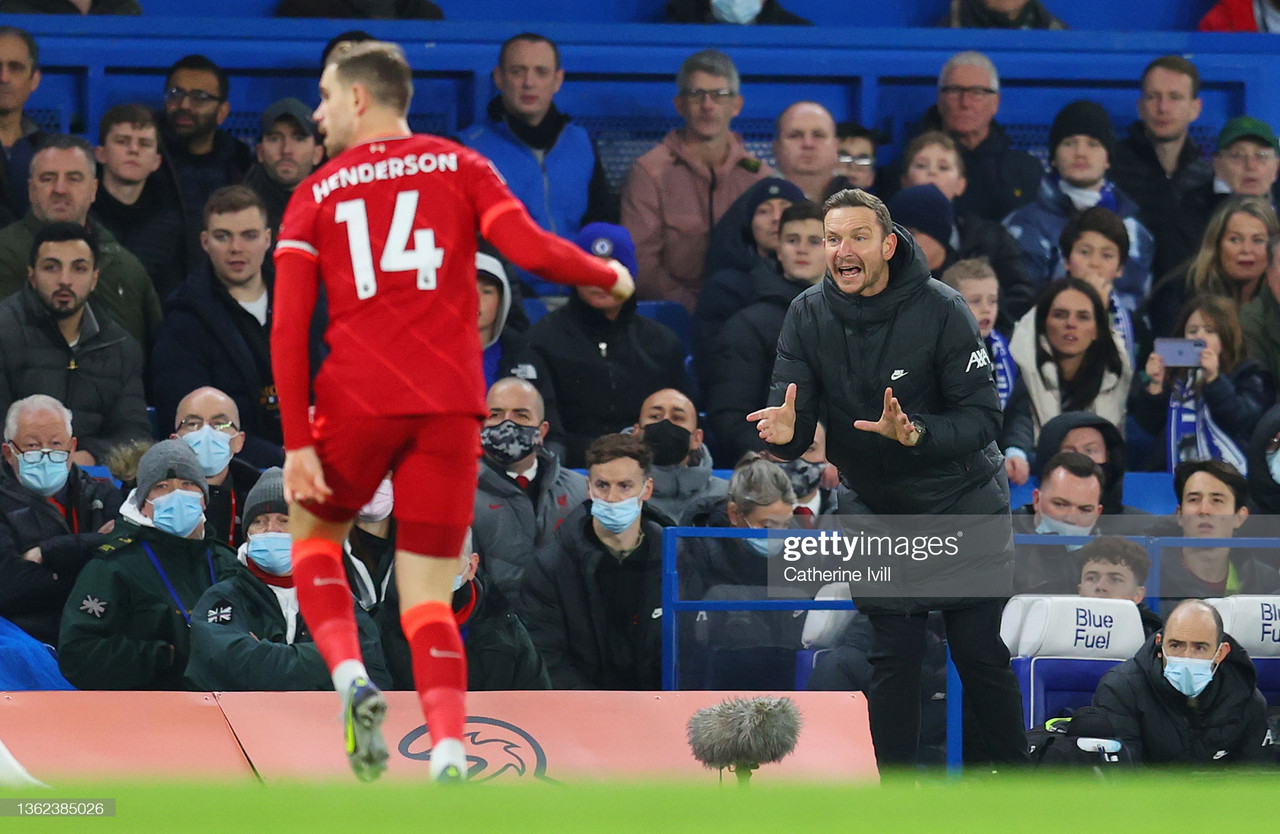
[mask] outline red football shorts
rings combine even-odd
[[[413,551],[455,559],[461,546],[461,531],[472,522],[481,448],[479,438],[482,417],[471,414],[454,414],[342,418],[326,418],[317,413],[312,429],[325,478],[333,494],[322,504],[307,502],[306,509],[330,523],[351,520],[372,497],[385,474],[391,470],[394,493],[394,516],[397,522],[397,547]],[[433,540],[453,541],[452,530],[457,530],[457,547],[437,553]]]

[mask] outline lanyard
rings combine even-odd
[[[192,622],[189,610],[185,607],[150,545],[146,541],[141,544],[177,606],[178,611],[183,617],[189,628]],[[206,557],[208,565],[211,585],[216,582],[210,547],[206,552]]]

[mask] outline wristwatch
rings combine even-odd
[[[918,435],[917,445],[923,438],[927,431],[926,425],[918,420],[912,419],[912,424]]]

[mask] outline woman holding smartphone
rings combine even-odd
[[[1236,302],[1220,295],[1201,294],[1182,308],[1176,333],[1189,340],[1200,340],[1204,343],[1192,365],[1173,367],[1156,351],[1152,351],[1129,399],[1129,411],[1143,428],[1154,436],[1161,436],[1151,468],[1172,470],[1181,461],[1215,459],[1230,463],[1246,475],[1249,438],[1264,411],[1277,400],[1275,386],[1270,374],[1255,360],[1246,357]]]

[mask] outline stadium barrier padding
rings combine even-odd
[[[237,780],[292,781],[316,779],[345,781],[352,778],[343,750],[337,700],[333,692],[194,692],[0,692],[0,739],[32,776],[56,788],[59,781],[97,779]],[[597,781],[618,778],[651,778],[713,781],[718,777],[693,759],[686,738],[687,721],[696,710],[735,695],[753,696],[761,693],[544,691],[471,693],[468,700],[467,744],[473,780]],[[803,723],[795,753],[767,769],[767,780],[846,781],[875,779],[876,771],[864,697],[859,693],[786,693],[798,706]],[[415,692],[391,692],[385,732],[391,756],[386,779],[426,781],[430,745]]]

